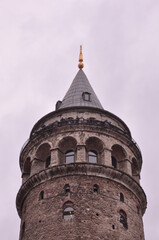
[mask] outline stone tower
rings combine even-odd
[[[79,70],[63,100],[56,103],[56,110],[48,114],[39,120],[32,129],[29,139],[23,147],[20,154],[20,166],[22,173],[22,185],[17,195],[16,203],[18,212],[21,219],[20,236],[19,240],[112,240],[144,240],[144,234],[142,217],[146,208],[146,197],[144,192],[140,185],[140,173],[142,165],[142,156],[139,148],[132,138],[130,130],[124,122],[118,117],[108,111],[104,110],[82,69],[83,63],[82,50],[80,50],[79,66]]]

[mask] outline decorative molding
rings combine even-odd
[[[123,138],[129,147],[133,149],[137,154],[139,159],[141,160],[141,165],[142,163],[142,157],[140,149],[136,142],[132,139],[130,133],[121,129],[107,121],[100,121],[94,118],[87,118],[89,119],[79,118],[74,119],[72,118],[63,118],[59,121],[56,121],[48,126],[43,125],[40,130],[36,131],[35,132],[31,134],[30,139],[26,141],[26,144],[24,144],[21,150],[20,157],[20,163],[21,169],[23,164],[22,161],[22,156],[25,151],[30,144],[38,139],[45,136],[45,134],[52,134],[52,133],[57,131],[58,128],[61,132],[61,127],[65,127],[69,128],[71,125],[71,129],[67,129],[70,131],[74,131],[78,126],[78,128],[82,126],[86,131],[86,128],[92,128],[92,131],[96,130],[97,131],[103,132],[103,131],[109,134],[116,134]]]
[[[54,166],[41,171],[38,173],[30,177],[21,187],[18,193],[16,201],[17,211],[18,209],[19,216],[21,216],[22,206],[25,199],[29,192],[35,187],[42,183],[51,179],[68,176],[80,175],[84,175],[103,178],[108,179],[121,184],[135,194],[139,201],[141,205],[142,209],[142,213],[144,214],[147,205],[146,196],[143,190],[139,184],[130,176],[124,172],[104,165],[85,163],[73,163],[71,164]]]

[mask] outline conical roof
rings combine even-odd
[[[88,107],[92,107],[96,108],[103,109],[103,108],[95,93],[88,80],[85,74],[82,69],[80,69],[74,79],[70,87],[61,103],[61,104],[58,109],[61,109],[69,107],[77,107],[79,106],[84,107],[82,106]]]

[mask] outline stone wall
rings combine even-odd
[[[20,156],[20,165],[22,172],[22,185],[18,193],[16,202],[19,215],[21,218],[21,223],[20,240],[65,240],[63,239],[74,240],[90,239],[97,240],[144,240],[142,217],[146,208],[146,197],[139,183],[142,160],[141,152],[136,144],[131,137],[131,133],[125,124],[117,117],[103,110],[87,109],[78,109],[77,111],[73,110],[64,110],[50,114],[39,121],[34,127],[29,140],[22,150]],[[74,161],[70,164],[66,164],[66,155],[68,151],[72,151],[74,155]],[[97,162],[93,163],[89,162],[89,152],[95,154]],[[112,162],[113,157],[116,162]]]
[[[129,190],[121,184],[113,181],[95,176],[68,176],[58,178],[44,182],[31,190],[24,201],[22,215],[22,226],[25,221],[25,231],[23,235],[23,240],[35,240],[39,239],[56,240],[67,240],[65,239],[74,240],[78,239],[109,240],[111,239],[116,240],[143,240],[144,238],[141,209],[139,202],[136,196]],[[71,205],[74,210],[74,217],[69,220],[64,220],[63,212],[65,204]],[[126,213],[128,226],[126,229],[120,221],[120,210],[122,210]],[[70,188],[70,192],[65,192],[65,184],[69,184]],[[40,192],[44,191],[43,199],[39,200]],[[98,191],[94,191],[94,186],[96,183],[99,187]],[[124,203],[120,199],[120,194],[122,193],[124,197]]]

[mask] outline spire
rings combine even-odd
[[[70,107],[91,107],[96,108],[103,109],[103,108],[95,93],[88,80],[85,74],[82,69],[84,66],[83,61],[82,46],[80,46],[79,65],[78,63],[79,70],[72,83],[70,87],[67,92],[62,101],[58,101],[56,105],[56,110]]]
[[[80,44],[80,49],[79,60],[79,64],[78,65],[79,69],[82,69],[84,67],[83,60],[82,47]]]

